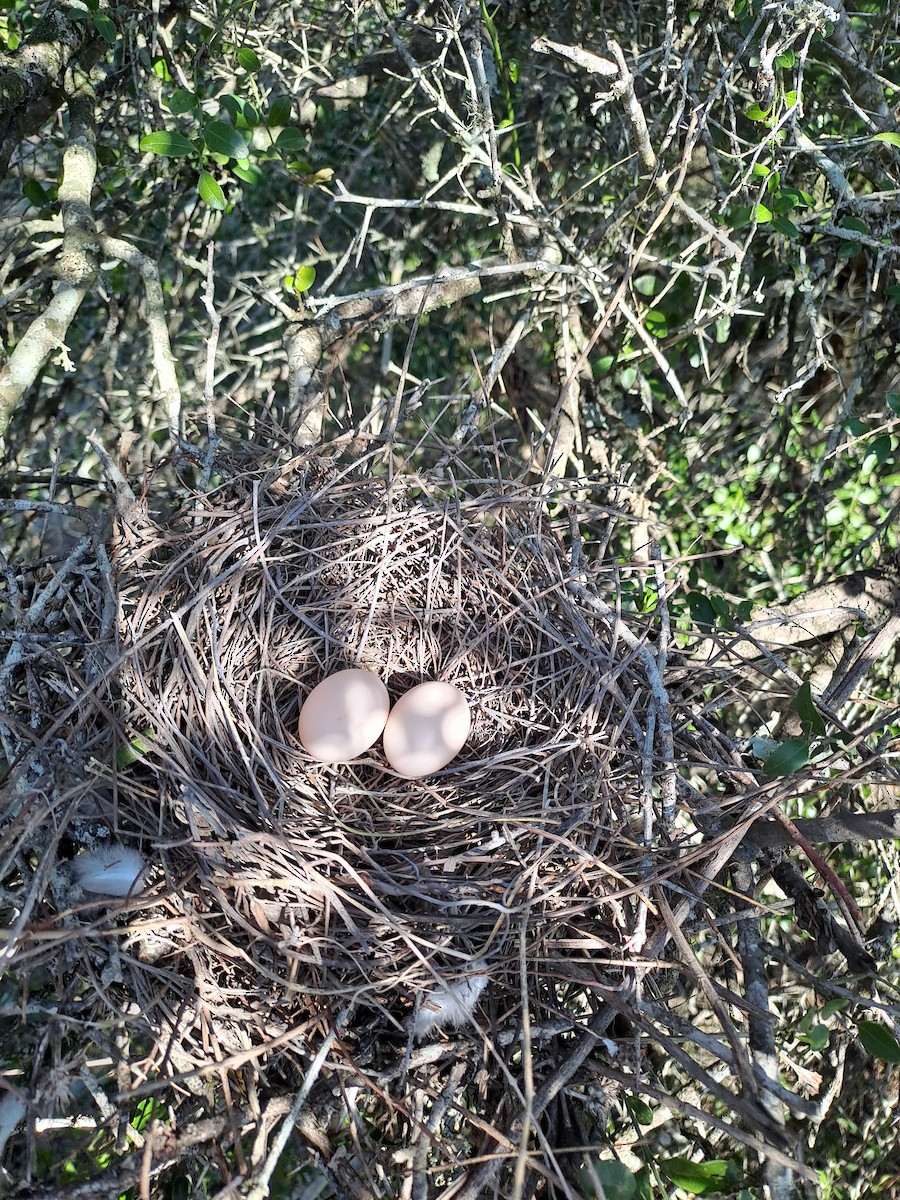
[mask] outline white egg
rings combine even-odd
[[[125,896],[142,891],[146,865],[139,851],[116,844],[100,844],[96,849],[78,854],[72,863],[75,876],[84,891],[111,896]]]
[[[392,710],[384,730],[384,751],[389,764],[399,774],[408,778],[420,778],[436,772],[449,763],[459,752],[467,739],[471,725],[471,713],[467,700],[461,691],[449,683],[432,681],[417,685],[399,699]]]
[[[371,747],[382,733],[389,713],[390,701],[387,690],[378,675],[363,669],[348,669],[337,672],[323,680],[310,692],[302,706],[298,724],[298,739],[312,757],[324,763],[337,763],[350,761]]]

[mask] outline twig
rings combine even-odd
[[[577,581],[571,580],[566,584],[570,591],[602,617],[612,629],[616,638],[621,640],[639,659],[643,668],[656,705],[658,727],[663,765],[660,786],[663,804],[663,819],[665,826],[670,823],[675,811],[677,774],[675,768],[674,738],[669,697],[656,661],[647,646],[642,643],[630,629],[600,597],[592,594]]]
[[[177,445],[183,436],[181,404],[182,397],[166,319],[165,304],[157,265],[125,240],[105,234],[99,237],[103,255],[126,263],[139,272],[144,286],[150,342],[160,395],[166,413],[170,436]]]
[[[343,1010],[336,1019],[333,1027],[325,1037],[308,1070],[303,1083],[295,1098],[289,1114],[284,1121],[273,1143],[265,1162],[255,1178],[246,1181],[242,1193],[247,1200],[265,1200],[269,1193],[269,1183],[306,1104],[313,1087],[317,1080],[335,1039],[352,1011],[348,1008]]]
[[[777,1125],[785,1126],[783,1106],[772,1092],[778,1081],[778,1058],[775,1040],[775,1022],[769,1001],[767,968],[758,917],[738,921],[738,944],[744,977],[743,995],[749,1003],[747,1018],[749,1033],[749,1051],[759,1079],[761,1075],[765,1083],[756,1097]],[[795,1181],[792,1173],[786,1166],[767,1157],[763,1166],[772,1200],[791,1200],[795,1195]],[[733,886],[752,907],[754,888],[753,870],[749,862],[737,858],[731,868]]]
[[[65,342],[66,334],[81,304],[93,286],[97,271],[97,240],[91,207],[91,197],[97,169],[94,94],[88,75],[80,71],[66,73],[66,90],[69,102],[70,121],[59,194],[64,233],[57,269],[58,282],[57,289],[44,312],[31,323],[0,372],[0,437],[4,433],[17,406],[51,356],[58,351],[66,369],[73,369]]]
[[[207,447],[204,457],[204,463],[199,481],[199,487],[201,491],[207,490],[220,440],[217,433],[214,397],[215,363],[220,331],[221,321],[215,305],[214,243],[210,242],[208,248],[207,275],[203,295],[204,304],[210,323],[210,331],[208,339],[204,385],[204,398],[207,426]]]

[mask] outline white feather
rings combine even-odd
[[[476,1005],[488,982],[488,975],[479,974],[453,982],[444,982],[424,996],[415,1024],[414,1033],[416,1038],[420,1039],[436,1028],[460,1028],[471,1019]]]
[[[115,844],[107,844],[77,855],[73,862],[75,877],[85,891],[112,896],[126,896],[141,890],[146,866],[144,859],[138,851]]]

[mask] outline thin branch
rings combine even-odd
[[[177,444],[182,438],[181,392],[177,377],[176,362],[171,348],[162,289],[156,264],[125,240],[107,235],[100,235],[100,245],[105,256],[124,262],[138,271],[144,284],[151,349],[161,398],[166,412],[170,436]]]
[[[66,369],[73,369],[65,342],[68,330],[81,304],[93,286],[97,274],[96,234],[91,207],[91,199],[97,169],[94,94],[90,79],[83,71],[66,73],[65,84],[69,101],[70,123],[59,194],[64,233],[57,269],[58,283],[56,292],[44,312],[31,323],[0,372],[0,436],[4,433],[25,392],[34,384],[39,374],[54,353],[59,352]]]

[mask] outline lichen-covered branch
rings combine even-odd
[[[92,287],[97,273],[97,239],[91,208],[91,198],[97,169],[94,95],[89,76],[79,69],[66,72],[65,87],[69,103],[70,123],[59,194],[64,233],[62,247],[57,266],[58,286],[46,309],[31,323],[0,372],[0,436],[4,433],[14,411],[45,365],[55,353],[60,353],[64,365],[70,367],[65,341],[69,327],[82,302]]]

